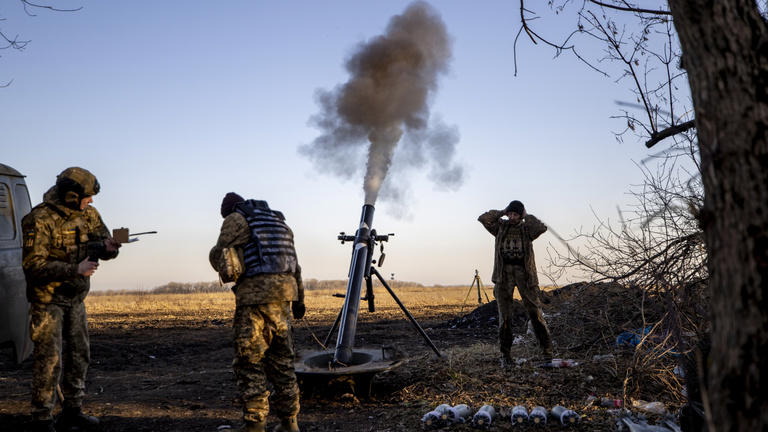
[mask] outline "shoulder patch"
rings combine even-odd
[[[34,241],[36,236],[36,232],[33,230],[28,230],[24,233],[24,237],[23,246],[26,247],[31,247],[34,245]]]

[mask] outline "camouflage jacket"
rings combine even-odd
[[[109,231],[95,208],[90,206],[81,211],[64,206],[60,200],[54,186],[46,192],[42,203],[36,206],[22,219],[22,229],[24,238],[22,263],[27,283],[27,298],[32,303],[50,303],[70,306],[84,300],[90,288],[90,277],[78,275],[78,264],[87,257],[86,242],[104,240],[110,237]],[[118,256],[116,250],[109,258]]]
[[[259,274],[252,277],[241,276],[232,289],[235,294],[237,306],[295,301],[304,302],[304,293],[301,275],[301,268],[297,265],[296,273],[276,274]],[[224,248],[236,247],[240,251],[251,239],[251,231],[245,217],[237,212],[233,212],[225,218],[216,244],[209,253],[209,260],[213,268],[217,271],[216,263],[220,262],[219,258]]]
[[[495,237],[494,262],[494,267],[492,277],[492,281],[497,284],[504,284],[503,260],[501,256],[501,249],[508,231],[512,225],[508,220],[500,218],[505,214],[500,210],[490,210],[478,217],[478,221]],[[527,214],[520,225],[524,256],[523,260],[527,275],[527,279],[529,287],[538,286],[538,280],[534,252],[532,242],[547,230],[546,225],[534,216]]]

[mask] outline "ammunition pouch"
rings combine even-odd
[[[502,251],[501,255],[503,260],[505,264],[520,265],[524,263],[524,259],[523,253],[511,250],[505,250],[507,251]]]
[[[220,260],[217,266],[218,272],[220,279],[223,283],[236,282],[244,272],[242,253],[235,248],[224,248],[220,256]]]

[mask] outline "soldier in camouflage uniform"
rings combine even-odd
[[[210,264],[221,273],[224,248],[236,248],[243,258],[244,272],[234,286],[236,305],[233,327],[235,352],[233,367],[237,379],[239,394],[243,406],[244,432],[265,432],[269,407],[268,381],[273,387],[272,408],[281,421],[276,431],[298,432],[299,390],[294,369],[294,354],[291,323],[291,312],[296,319],[302,318],[305,311],[302,281],[293,244],[293,234],[285,223],[282,213],[271,210],[265,201],[246,200],[234,193],[228,193],[222,202],[221,213],[224,220],[218,240],[209,255]]]
[[[502,365],[507,366],[511,364],[510,350],[513,339],[512,330],[510,326],[511,320],[514,288],[517,287],[546,361],[551,360],[552,354],[552,344],[550,334],[542,313],[539,296],[539,288],[532,242],[547,230],[546,226],[534,216],[526,213],[522,202],[514,200],[503,210],[489,210],[477,219],[495,238],[495,259],[492,279],[499,312],[499,338],[502,357]],[[501,218],[507,215],[507,219]]]
[[[88,260],[88,242],[100,242],[102,260],[117,257],[120,244],[111,237],[97,210],[89,205],[101,187],[95,177],[85,169],[73,167],[65,169],[57,178],[56,184],[45,193],[43,202],[35,207],[23,218],[22,227],[24,237],[23,254],[23,267],[27,284],[27,297],[30,303],[30,335],[34,343],[32,397],[33,429],[43,431],[81,430],[98,424],[98,419],[82,413],[81,408],[85,390],[85,379],[90,357],[86,310],[83,302],[90,289],[90,277],[98,266],[97,262]],[[54,428],[52,413],[60,374],[63,410]]]

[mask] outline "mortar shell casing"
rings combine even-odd
[[[541,406],[535,406],[531,411],[529,417],[529,421],[537,425],[546,425],[547,419],[547,409]]]
[[[492,405],[485,405],[477,411],[473,417],[472,422],[473,427],[477,428],[486,429],[490,427],[496,414],[495,409]]]
[[[421,420],[423,428],[427,430],[432,429],[436,429],[441,427],[440,422],[440,414],[436,411],[431,411],[424,415]]]
[[[439,413],[439,417],[442,424],[444,425],[449,423],[450,419],[450,415],[452,407],[450,405],[446,404],[442,404],[435,408],[435,411]]]
[[[512,409],[511,418],[513,425],[521,424],[529,421],[529,417],[528,412],[526,407],[520,405],[516,406]]]
[[[469,406],[465,404],[458,404],[451,408],[450,413],[450,419],[452,423],[465,423],[467,418],[468,418],[473,414]]]
[[[562,425],[574,425],[579,422],[580,418],[578,414],[574,411],[566,408],[562,406],[557,405],[552,408],[551,412],[554,417],[558,418]]]

